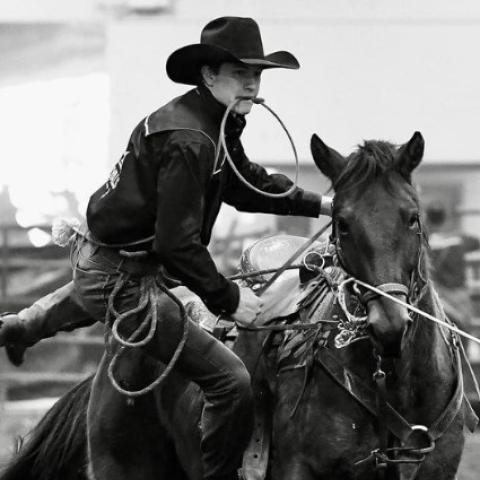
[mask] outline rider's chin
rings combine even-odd
[[[252,109],[253,103],[251,100],[244,100],[240,102],[239,101],[238,107],[235,109],[238,114],[245,115],[249,113],[250,113],[251,109]]]

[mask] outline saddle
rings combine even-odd
[[[304,301],[311,291],[308,287],[308,280],[316,275],[312,266],[321,264],[323,266],[325,257],[332,254],[327,242],[315,242],[307,252],[302,252],[293,263],[303,267],[284,271],[263,295],[264,306],[254,325],[261,325],[272,319],[288,317],[298,312]],[[240,273],[246,277],[239,283],[256,291],[267,282],[274,273],[251,274],[262,271],[279,269],[308,239],[300,236],[284,235],[278,235],[260,239],[251,245],[243,252],[240,262]],[[268,465],[270,447],[271,425],[269,410],[265,397],[254,390],[255,408],[254,432],[244,454],[242,466],[239,476],[244,480],[263,480],[266,476]],[[201,301],[190,294],[183,297],[188,315],[202,327],[223,341],[234,339],[237,333],[233,323],[212,314]],[[174,289],[174,293],[181,296],[181,291]]]
[[[253,325],[262,325],[272,319],[288,317],[298,312],[304,298],[308,295],[309,291],[305,286],[314,275],[312,267],[324,262],[323,257],[332,255],[327,241],[314,243],[307,252],[302,252],[294,262],[295,265],[302,264],[300,268],[285,270],[262,296],[264,303],[262,311]],[[308,239],[300,236],[282,234],[269,237],[261,238],[248,247],[243,253],[240,260],[239,273],[245,276],[238,284],[251,288],[254,291],[260,289],[275,273],[263,273],[256,275],[251,275],[257,272],[279,269]],[[179,287],[171,291],[182,300],[190,317],[203,328],[216,336],[221,340],[225,340],[227,335],[232,338],[237,334],[232,322],[227,319],[218,317],[211,313],[198,297],[183,287]]]

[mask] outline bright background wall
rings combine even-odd
[[[65,189],[73,193],[79,213],[84,211],[85,201],[123,151],[131,130],[142,117],[188,88],[169,81],[165,74],[165,60],[174,49],[199,40],[200,30],[207,21],[221,15],[253,16],[261,26],[266,52],[287,48],[299,58],[302,68],[298,71],[265,71],[261,94],[285,121],[293,135],[302,161],[301,185],[323,191],[328,185],[313,167],[308,146],[313,131],[345,155],[364,139],[379,138],[398,143],[406,141],[416,129],[422,132],[426,140],[426,157],[417,177],[423,192],[446,199],[454,209],[475,209],[480,203],[480,160],[477,132],[480,121],[480,66],[477,60],[480,41],[480,3],[472,0],[451,1],[345,0],[236,0],[86,0],[70,2],[59,0],[3,0],[0,4],[0,51],[3,64],[0,70],[0,122],[6,142],[0,176],[0,183],[10,187],[16,208],[47,218],[47,212],[60,213],[71,205],[57,196]],[[244,140],[251,159],[277,169],[291,172],[291,153],[286,139],[267,113],[259,107],[250,115]],[[456,216],[457,225],[480,235],[480,215]],[[25,179],[27,171],[33,180],[46,171],[43,183]],[[27,196],[21,192],[34,190],[36,195]],[[22,34],[31,27],[34,33]]]

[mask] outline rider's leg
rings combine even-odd
[[[249,373],[241,360],[228,348],[192,322],[188,322],[188,335],[186,343],[176,365],[176,370],[199,385],[206,397],[201,419],[203,467],[204,465],[204,479],[237,479],[236,471],[241,465],[243,454],[251,435],[254,417],[253,410],[253,397]],[[149,354],[165,363],[169,361],[182,337],[183,325],[176,306],[168,312],[168,306],[160,304],[162,311],[161,323],[157,334],[145,349]],[[168,303],[168,299],[163,298],[162,302]]]
[[[252,430],[253,418],[253,402],[249,373],[241,360],[225,346],[192,322],[188,321],[188,336],[182,352],[178,358],[175,368],[186,377],[197,383],[204,393],[205,399],[201,423],[204,479],[234,479]],[[100,272],[98,263],[89,263],[88,259],[79,259],[74,270],[74,283],[84,306],[97,320],[104,320],[109,297],[121,273],[114,269]],[[165,363],[170,361],[182,337],[184,324],[177,305],[159,289],[157,307],[160,314],[157,328],[154,337],[144,348],[148,355]],[[115,297],[115,308],[121,313],[138,307],[141,278],[127,277],[124,285]],[[120,332],[123,337],[129,337],[143,320],[138,316],[129,318]]]
[[[23,363],[23,354],[26,348],[45,338],[53,336],[60,331],[71,331],[77,328],[92,325],[95,321],[79,304],[73,288],[73,282],[71,282],[40,299],[30,306],[22,310],[17,314],[6,314],[0,317],[0,346],[6,346],[8,355],[12,362],[16,365]]]

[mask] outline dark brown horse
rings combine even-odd
[[[332,182],[335,195],[332,238],[337,254],[334,260],[346,271],[334,266],[320,277],[298,313],[302,320],[317,324],[317,328],[279,333],[241,331],[234,348],[250,369],[256,390],[261,392],[272,430],[268,478],[277,480],[368,479],[374,478],[436,480],[454,479],[464,446],[463,427],[472,416],[463,395],[457,340],[447,329],[408,311],[405,301],[438,318],[444,315],[426,272],[426,241],[422,231],[419,201],[410,176],[422,159],[424,143],[418,132],[400,149],[386,142],[368,141],[347,159],[313,136],[311,147],[316,165]],[[89,379],[62,398],[44,418],[2,476],[2,480],[85,479],[106,480],[141,479],[197,480],[201,478],[199,420],[203,398],[197,386],[172,373],[160,389],[130,401],[113,388],[107,376],[107,365],[111,357],[105,356],[93,381]],[[159,367],[136,351],[129,351],[130,359],[121,362],[117,376],[132,390],[158,375]],[[175,305],[165,298],[162,303],[162,315],[179,315]],[[375,286],[398,301],[375,294],[364,284]],[[351,276],[362,282],[347,281]],[[351,317],[344,311],[351,307]]]

